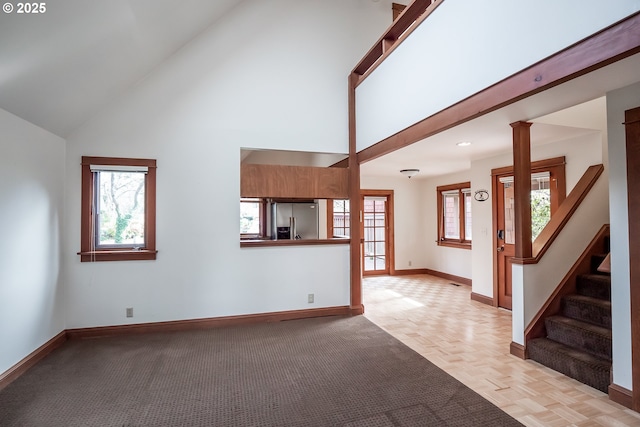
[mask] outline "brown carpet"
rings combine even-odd
[[[521,426],[518,422],[363,317],[335,317],[181,332],[69,341],[0,392],[0,426],[10,426],[306,426],[384,427],[389,426]]]

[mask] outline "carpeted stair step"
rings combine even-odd
[[[527,347],[528,353],[530,358],[542,364],[603,392],[608,394],[608,389],[610,378],[611,362],[606,360],[600,359],[589,354],[551,340],[546,338],[538,338],[528,342]]]
[[[562,311],[564,316],[611,329],[611,302],[606,300],[576,294],[573,294],[563,297],[562,304]]]
[[[582,274],[577,277],[576,286],[578,294],[611,301],[611,279],[610,275],[600,274]]]
[[[562,316],[551,316],[545,319],[545,324],[547,332],[547,338],[566,345],[591,354],[602,359],[611,360],[612,356],[612,334],[610,329],[605,328],[577,320]]]

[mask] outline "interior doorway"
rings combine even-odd
[[[500,307],[511,310],[512,306],[512,261],[515,254],[515,242],[514,203],[515,197],[513,185],[513,167],[506,167],[492,170],[492,174],[494,201],[493,213],[494,223],[494,245],[496,249],[494,259],[494,304]],[[565,157],[557,157],[532,163],[531,186],[532,229],[532,243],[542,230],[566,195],[565,170]]]
[[[393,226],[393,190],[362,190],[361,194],[362,212],[362,222],[361,222],[363,241],[362,256],[363,276],[382,275],[388,275],[393,273],[394,269]]]

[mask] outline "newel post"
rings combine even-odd
[[[532,257],[531,202],[530,198],[531,186],[531,157],[530,128],[532,123],[519,121],[510,124],[513,130],[513,158],[514,180],[514,192],[515,198],[514,202],[515,226],[515,257],[521,259]]]

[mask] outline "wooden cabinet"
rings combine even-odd
[[[254,164],[241,165],[241,197],[280,198],[329,199],[344,199],[349,198],[348,175],[348,168],[293,166]]]

